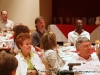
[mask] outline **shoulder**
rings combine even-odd
[[[41,60],[38,54],[37,53],[33,53],[32,59],[35,60],[36,59],[37,60]]]
[[[36,29],[32,34],[33,35],[37,35],[38,33]]]
[[[20,53],[15,56],[16,58],[19,62],[24,59],[24,58],[20,56]]]
[[[74,33],[76,31],[70,31],[68,34]]]
[[[72,35],[76,32],[74,31],[72,31],[68,33],[68,35]]]
[[[13,21],[11,20],[7,20],[7,22],[9,22],[13,23]]]
[[[47,57],[50,58],[57,58],[57,54],[56,51],[52,50],[46,50],[48,51],[44,52],[44,57],[47,58]]]
[[[48,50],[44,53],[47,54],[54,54],[57,53],[53,50]]]
[[[38,54],[34,53],[33,52],[34,56],[32,57],[39,57]]]
[[[37,31],[35,30],[32,34],[33,37],[35,37],[39,35]]]
[[[89,34],[90,33],[84,30],[83,33],[85,33]]]

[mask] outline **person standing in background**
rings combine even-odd
[[[42,49],[40,47],[40,41],[44,33],[46,32],[45,27],[45,22],[43,17],[37,17],[35,20],[35,25],[36,29],[32,34],[32,44],[36,50],[37,51],[42,51]]]
[[[83,29],[83,24],[82,20],[79,19],[75,21],[75,27],[76,29],[75,30],[68,33],[68,42],[72,44],[70,45],[75,45],[76,41],[79,37],[87,37],[90,41],[90,34],[86,31]]]
[[[8,19],[8,12],[6,10],[2,10],[1,13],[1,18],[2,20],[0,22],[0,28],[7,29],[13,29],[14,24],[13,21],[9,20]]]

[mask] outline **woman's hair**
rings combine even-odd
[[[40,43],[40,47],[45,50],[52,49],[56,48],[57,44],[56,40],[56,36],[53,32],[49,31],[45,33],[44,34],[42,38]]]
[[[13,27],[14,35],[14,43],[16,38],[20,33],[29,33],[30,31],[30,29],[26,26],[21,23],[17,24],[15,24],[14,29]]]
[[[100,45],[96,51],[97,56],[98,56],[100,62]]]
[[[18,67],[18,62],[16,58],[14,58],[16,57],[11,54],[6,53],[4,52],[0,52],[0,75],[11,75],[12,71],[16,71],[17,65]]]
[[[90,40],[86,37],[79,37],[76,41],[76,45],[75,43],[76,47],[77,49],[81,43],[84,42],[90,42]]]
[[[18,48],[20,49],[19,45],[23,45],[23,41],[27,39],[30,39],[31,41],[31,37],[29,33],[21,33],[16,37],[15,42]]]

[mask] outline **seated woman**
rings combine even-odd
[[[44,65],[39,57],[36,53],[31,52],[31,37],[29,33],[21,33],[16,37],[15,42],[17,46],[21,51],[22,52],[18,53],[18,55],[16,55],[17,60],[18,58],[18,66],[17,71],[19,74],[20,75],[37,75],[42,74],[43,75],[46,73],[40,71],[45,71],[45,69]]]
[[[45,33],[44,34],[41,40],[40,46],[43,50],[44,48],[44,55],[43,56],[44,60],[47,60],[49,64],[49,68],[52,68],[53,72],[49,75],[56,75],[59,69],[63,68],[63,67],[65,63],[60,57],[57,53],[56,50],[57,45],[56,38],[55,34],[52,32],[49,31]]]
[[[30,29],[26,26],[21,23],[17,24],[15,24],[13,29],[14,33],[14,41],[12,45],[13,48],[15,53],[18,54],[20,51],[17,47],[15,43],[15,40],[17,36],[21,33],[29,33],[30,35]],[[34,52],[36,52],[34,47],[31,45],[31,50]]]

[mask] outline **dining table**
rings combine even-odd
[[[6,32],[2,33],[4,32],[0,33],[0,52],[4,50],[5,51],[8,53],[11,53],[12,47],[13,39],[11,39],[9,38],[13,36],[13,34],[9,32]]]
[[[72,58],[77,56],[78,53],[75,47],[76,46],[60,46],[57,48],[59,56],[66,62],[68,60],[72,59]],[[91,50],[91,54],[92,54],[97,57],[96,54],[95,46],[91,46],[94,48]]]

